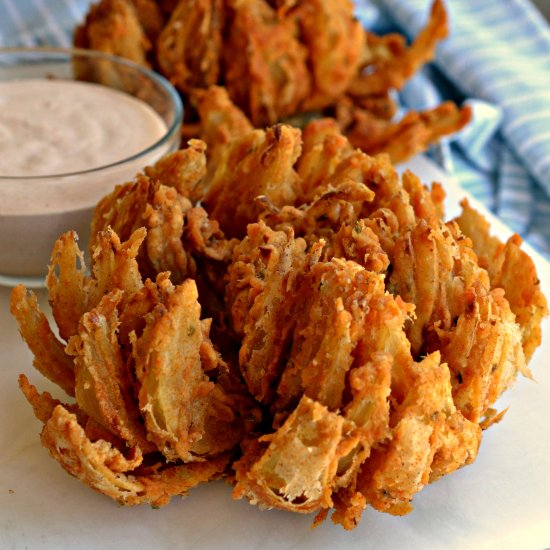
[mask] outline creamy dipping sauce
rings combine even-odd
[[[132,180],[136,174],[165,154],[179,147],[179,132],[177,126],[168,127],[160,115],[148,104],[128,94],[97,84],[66,80],[31,80],[0,81],[0,284],[13,284],[23,276],[43,280],[53,244],[60,234],[70,229],[78,231],[81,249],[86,249],[92,212],[100,198],[111,192],[115,186]]]
[[[0,83],[0,176],[38,176],[83,171],[114,163],[128,158],[146,149],[160,139],[166,131],[166,125],[159,115],[147,104],[129,95],[107,87],[91,83],[67,80],[17,80]]]

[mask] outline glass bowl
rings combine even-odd
[[[154,72],[124,59],[89,50],[54,48],[0,48],[0,131],[9,136],[9,130],[5,125],[9,113],[4,112],[4,127],[2,117],[2,83],[18,80],[75,80],[111,88],[147,104],[162,120],[160,132],[138,151],[105,160],[98,159],[95,166],[77,171],[70,170],[59,173],[41,173],[28,176],[20,172],[15,176],[4,168],[0,172],[0,285],[10,286],[22,282],[30,287],[42,287],[54,241],[65,231],[73,229],[78,233],[81,249],[86,249],[92,212],[99,199],[111,191],[115,185],[132,180],[135,174],[161,157],[179,148],[183,110],[180,96],[168,81]],[[94,111],[77,113],[92,124],[94,117]],[[0,141],[0,158],[3,153]]]

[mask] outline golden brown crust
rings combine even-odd
[[[158,35],[156,43],[156,61],[162,73],[175,85],[185,93],[195,88],[205,88],[218,82],[220,71],[222,32],[224,20],[223,0],[179,0],[171,13],[170,17]]]
[[[358,76],[348,89],[352,95],[363,96],[382,93],[390,89],[400,89],[407,80],[424,64],[434,58],[436,45],[448,35],[448,20],[446,11],[442,0],[434,0],[426,27],[422,29],[411,45],[407,49],[402,36],[394,34],[379,37],[367,31],[367,54],[363,66],[369,69]]]
[[[541,342],[541,321],[548,313],[547,301],[541,290],[534,263],[527,253],[521,249],[522,239],[517,235],[512,235],[505,244],[490,235],[488,222],[464,200],[461,204],[463,209],[462,214],[456,220],[462,231],[472,240],[473,248],[479,259],[479,263],[487,269],[490,280],[491,288],[502,288],[512,311],[516,317],[516,322],[521,326],[523,348],[527,362]]]
[[[378,118],[365,109],[359,108],[354,108],[350,121],[346,124],[342,124],[342,129],[354,146],[359,148],[371,155],[382,153],[388,154],[394,163],[402,162],[427,149],[429,144],[438,142],[442,137],[456,132],[466,126],[471,118],[471,109],[466,106],[459,108],[451,102],[444,102],[433,109],[422,112],[410,111],[401,119],[397,122]]]
[[[10,311],[18,323],[20,333],[22,337],[34,356],[33,366],[47,378],[58,385],[70,396],[74,396],[74,387],[75,379],[74,366],[71,358],[65,353],[64,346],[53,333],[45,316],[39,308],[36,295],[28,290],[22,285],[18,285],[12,290],[10,302]]]
[[[405,160],[446,135],[461,129],[472,118],[469,110],[446,103],[426,112],[410,112],[400,121],[393,120],[397,107],[391,93],[399,89],[426,63],[434,58],[437,44],[448,35],[448,19],[442,0],[434,0],[426,25],[409,47],[401,34],[378,36],[364,30],[354,15],[354,4],[349,0],[186,0],[159,2],[148,0],[104,0],[91,8],[86,21],[75,30],[74,44],[125,56],[144,65],[148,60],[184,94],[186,113],[183,135],[188,138],[201,136],[211,147],[217,147],[219,137],[227,142],[227,132],[235,131],[236,138],[244,126],[260,128],[292,118],[293,122],[319,116],[334,116],[352,144],[370,154],[387,152],[394,162]],[[227,96],[223,110],[218,100],[201,100],[201,94],[217,86],[224,86]],[[100,80],[116,83],[123,76],[106,69]],[[222,126],[215,130],[214,120]]]
[[[92,4],[84,22],[76,29],[74,38],[75,46],[95,50],[129,59],[140,65],[147,65],[147,52],[152,46],[144,31],[133,2],[129,0],[102,0],[96,4]],[[118,79],[114,69],[106,64],[102,67],[109,68],[100,81],[111,82]],[[96,67],[101,72],[102,64]],[[90,68],[86,66],[83,74]]]
[[[426,485],[474,461],[483,430],[503,417],[492,406],[519,374],[529,375],[523,350],[533,348],[547,304],[516,237],[502,246],[468,207],[459,221],[442,222],[442,188],[427,189],[410,171],[400,177],[385,154],[374,158],[352,148],[332,121],[320,120],[305,128],[303,156],[301,130],[285,126],[244,132],[206,159],[203,143],[191,143],[189,149],[170,155],[100,201],[93,222],[101,231],[92,238],[91,276],[86,274],[74,233],[63,235],[55,245],[48,282],[52,309],[67,347],[55,338],[32,296],[21,287],[14,289],[11,308],[34,355],[37,368],[76,397],[76,404],[67,407],[47,394],[41,394],[22,377],[19,384],[44,426],[42,442],[69,473],[122,503],[161,505],[200,482],[226,473],[235,484],[235,494],[261,506],[300,512],[317,512],[316,525],[334,509],[333,520],[348,529],[355,528],[366,505],[398,516],[410,512],[414,495]],[[511,289],[510,274],[522,260],[529,268]],[[239,235],[226,239],[224,228]],[[538,313],[524,323],[533,307]],[[117,224],[121,237],[108,224]],[[475,242],[462,233],[459,222]]]
[[[241,471],[238,462],[235,466],[237,474],[237,481],[234,492],[234,498],[247,497],[250,501],[265,506],[305,513],[324,508],[328,508],[332,505],[331,492],[338,466],[338,461],[349,452],[357,440],[350,434],[353,425],[321,405],[304,396],[294,411],[285,422],[275,433],[263,436],[259,442],[268,444],[264,452],[250,459],[245,455],[241,463],[247,467]]]
[[[306,64],[307,49],[297,39],[297,30],[292,20],[280,20],[275,11],[263,0],[228,0],[231,17],[227,41],[224,45],[225,83],[231,98],[238,106],[246,111],[252,122],[257,127],[273,124],[287,116],[293,115],[302,101],[308,96],[310,88],[310,77]],[[241,55],[234,54],[241,51]]]
[[[139,447],[142,452],[150,452],[154,449],[148,441],[143,426],[140,422],[138,408],[134,402],[131,374],[121,352],[117,336],[119,325],[117,308],[122,298],[122,291],[114,290],[102,298],[97,307],[86,313],[80,318],[78,333],[70,338],[66,353],[74,357],[75,373],[75,396],[79,409],[109,432],[123,440],[131,447]]]
[[[211,217],[217,220],[226,235],[241,238],[245,235],[247,224],[252,223],[258,218],[253,199],[259,196],[265,196],[276,206],[294,203],[296,196],[296,186],[298,177],[293,167],[301,152],[301,136],[298,130],[286,125],[275,125],[264,132],[258,130],[232,142],[226,147],[224,156],[216,159],[213,172],[207,177],[204,204]]]
[[[261,402],[272,394],[272,384],[280,374],[282,366],[282,356],[288,344],[288,338],[292,325],[293,288],[296,283],[296,274],[306,262],[305,253],[306,243],[301,239],[294,239],[291,233],[274,232],[261,223],[249,225],[247,237],[235,249],[232,263],[228,271],[228,282],[226,290],[226,303],[231,315],[233,329],[242,339],[239,354],[239,364],[250,393]],[[276,306],[286,301],[284,309]],[[273,325],[279,327],[277,331],[272,330]]]
[[[335,100],[345,92],[356,75],[360,66],[365,45],[365,33],[359,21],[350,16],[354,8],[352,2],[348,0],[298,0],[292,8],[284,12],[285,18],[296,19],[300,30],[300,36],[308,51],[308,65],[311,72],[312,90],[300,108],[305,111],[322,109],[333,104]]]
[[[77,421],[76,417],[67,411],[62,405],[57,405],[44,427],[41,436],[42,443],[67,472],[99,492],[109,496],[121,504],[132,505],[147,503],[153,506],[163,506],[175,495],[185,496],[192,487],[219,475],[227,465],[227,457],[222,455],[211,461],[202,463],[169,467],[158,472],[145,475],[140,475],[134,472],[140,465],[142,461],[140,454],[127,458],[119,451],[104,440],[90,441]]]

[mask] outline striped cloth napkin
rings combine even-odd
[[[0,47],[17,46],[35,46],[50,45],[69,47],[72,42],[72,34],[75,24],[83,20],[89,6],[92,2],[88,0],[0,0]]]
[[[487,205],[513,230],[517,232],[548,258],[550,254],[550,26],[529,0],[445,0],[451,23],[450,37],[439,46],[435,66],[427,68],[414,78],[399,96],[405,107],[419,109],[432,107],[443,99],[464,100],[473,107],[474,121],[467,128],[436,151],[442,166],[452,173],[462,186]],[[358,14],[370,27],[382,32],[398,29],[411,37],[415,36],[426,22],[429,9],[429,0],[357,0]]]
[[[462,186],[487,205],[506,223],[546,256],[550,254],[550,27],[528,0],[446,0],[451,22],[451,36],[439,47],[435,67],[427,67],[409,83],[399,96],[404,108],[424,109],[437,105],[443,98],[469,102],[474,112],[473,124],[459,134],[432,151],[437,161],[456,177]],[[70,46],[72,31],[76,23],[82,21],[91,0],[0,0],[0,46],[56,44]],[[431,0],[356,0],[358,15],[368,27],[378,32],[402,31],[413,38],[425,23]]]

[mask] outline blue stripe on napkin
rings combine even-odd
[[[4,47],[13,46],[29,46],[52,45],[68,47],[72,41],[72,33],[76,23],[82,21],[90,4],[90,0],[0,0],[0,46]]]
[[[436,65],[465,97],[473,98],[474,123],[454,140],[454,174],[464,187],[489,206],[514,230],[521,234],[546,255],[550,255],[550,149],[550,26],[535,7],[527,0],[445,0],[450,19],[451,35],[438,48]],[[376,4],[384,10],[385,16],[410,37],[415,36],[426,23],[430,5],[429,0],[375,0]]]

